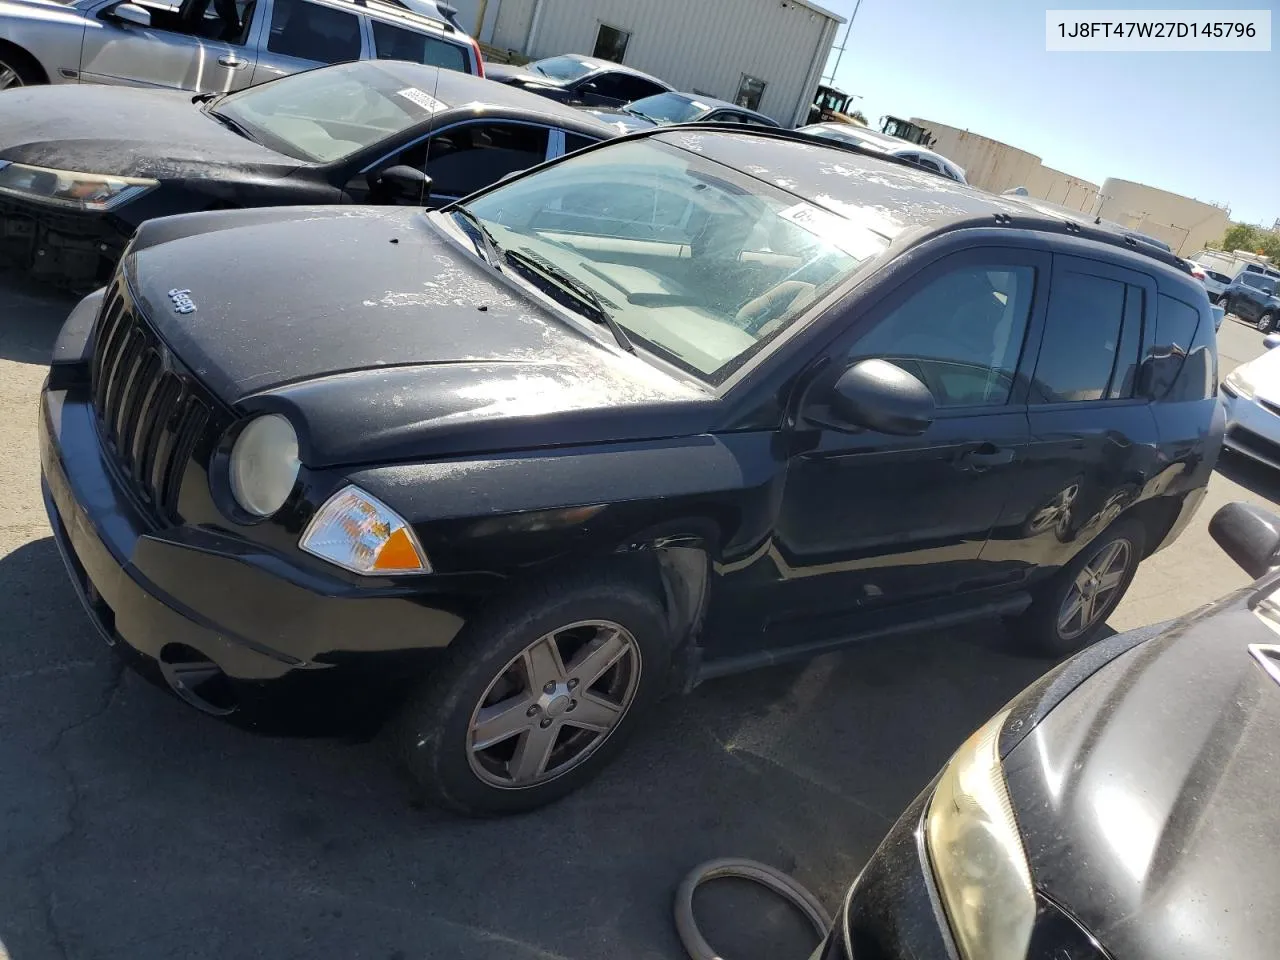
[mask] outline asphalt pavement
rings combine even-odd
[[[866,646],[804,664],[710,683],[668,707],[594,785],[552,808],[518,818],[478,823],[417,807],[376,744],[256,737],[200,715],[124,670],[89,627],[63,572],[40,502],[35,429],[36,397],[53,340],[71,301],[0,277],[0,610],[0,960],[111,958],[272,958],[675,960],[682,956],[670,919],[671,893],[687,869],[706,858],[751,856],[792,872],[832,907],[898,813],[967,734],[1044,669],[1044,663],[1014,656],[998,624]],[[1177,616],[1246,581],[1205,533],[1213,508],[1235,498],[1269,505],[1280,496],[1280,476],[1229,457],[1211,483],[1208,503],[1179,542],[1146,563],[1111,623],[1117,629]],[[783,960],[808,954],[797,919],[748,888],[724,883],[701,898],[712,943],[731,958]],[[1261,352],[1261,335],[1228,319],[1220,338],[1224,371]]]

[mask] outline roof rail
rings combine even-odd
[[[456,18],[457,9],[448,4],[438,4],[437,7],[448,20],[438,18],[414,9],[402,0],[348,0],[356,5],[368,8],[372,8],[378,5],[397,8],[410,16],[438,25],[449,32],[458,32],[462,29],[450,18],[450,12]]]

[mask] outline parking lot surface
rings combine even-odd
[[[66,580],[41,506],[35,428],[36,396],[53,339],[71,301],[0,276],[0,599],[0,959],[66,958],[342,957],[393,960],[433,957],[599,960],[682,957],[670,920],[671,895],[686,870],[706,858],[750,856],[789,870],[833,907],[887,827],[965,735],[1047,666],[1016,654],[1016,642],[995,623],[862,647],[805,664],[710,683],[668,707],[597,782],[556,806],[521,818],[470,822],[408,804],[408,792],[374,744],[262,738],[213,721],[124,671],[89,626]],[[1205,530],[1213,509],[1236,498],[1269,506],[1280,494],[1280,476],[1228,455],[1211,484],[1206,505],[1181,540],[1146,563],[1110,624],[1118,630],[1179,615],[1244,583],[1246,578],[1218,551]],[[732,958],[806,956],[794,918],[729,884],[705,897],[710,940]],[[1222,373],[1262,351],[1260,334],[1228,319],[1221,333]]]

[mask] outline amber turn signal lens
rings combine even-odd
[[[347,486],[331,497],[314,516],[304,532],[299,545],[305,551],[353,572],[366,575],[398,575],[430,573],[431,567],[410,526],[386,504],[355,486]]]

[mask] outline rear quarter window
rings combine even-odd
[[[1207,399],[1215,394],[1217,377],[1216,358],[1212,321],[1206,317],[1202,323],[1200,311],[1186,302],[1161,293],[1156,299],[1157,305],[1154,341],[1143,364],[1143,392],[1152,399],[1173,402]]]
[[[377,58],[416,62],[465,73],[470,73],[468,53],[461,46],[431,35],[419,33],[373,19],[372,24]]]

